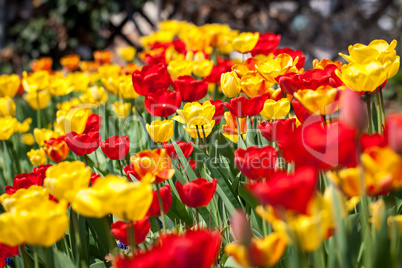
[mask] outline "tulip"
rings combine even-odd
[[[203,178],[199,178],[189,182],[183,185],[178,181],[176,183],[176,188],[181,200],[186,206],[194,208],[206,207],[213,197],[215,193],[217,184],[217,180],[215,179],[209,181]]]
[[[159,187],[159,191],[161,198],[163,206],[163,212],[166,213],[170,210],[172,203],[172,197],[170,185],[167,185],[160,188]],[[157,216],[157,217],[161,216],[160,203],[159,205],[158,195],[157,191],[153,191],[153,196],[152,203],[147,213],[147,217]]]
[[[92,173],[91,175],[90,182],[92,186],[100,177],[100,174]]]
[[[251,51],[256,45],[259,39],[260,35],[258,32],[254,33],[248,32],[243,32],[235,38],[233,40],[233,48],[237,51],[241,53],[246,53]]]
[[[183,153],[184,157],[187,158],[191,155],[194,149],[193,144],[194,146],[194,142],[190,142],[186,143],[185,141],[175,141],[176,143]],[[166,142],[165,142],[162,144],[168,155],[173,159],[177,159],[179,158],[173,145],[174,144],[169,144]]]
[[[128,47],[121,48],[117,50],[120,55],[126,62],[130,62],[133,61],[134,58],[136,53],[136,48],[131,46],[126,46]]]
[[[236,117],[230,112],[225,112],[224,116],[225,120],[225,125],[222,126],[223,134],[223,135],[231,141],[235,143],[238,143],[239,135],[238,130],[238,126]],[[240,127],[239,128],[241,133],[240,133],[243,139],[245,139],[245,136],[247,132],[247,118],[239,118]]]
[[[189,60],[185,59],[178,59],[170,61],[167,68],[171,77],[174,79],[175,79],[181,76],[190,76],[193,70],[193,62]]]
[[[43,148],[35,150],[33,149],[31,149],[27,154],[27,155],[32,165],[40,166],[46,163],[47,159],[45,152]]]
[[[107,92],[105,91],[103,87],[97,86],[93,86],[89,88],[88,88],[86,92],[84,92],[83,96],[82,94],[79,98],[82,103],[90,103],[98,105],[99,104],[104,104],[107,102],[108,98]]]
[[[15,117],[15,112],[16,108],[15,104],[11,98],[9,97],[2,97],[4,98],[0,98],[0,117],[11,116]]]
[[[0,97],[14,97],[18,91],[20,87],[21,83],[20,79],[18,75],[14,74],[9,75],[3,74],[4,75],[0,75]]]
[[[272,33],[267,33],[260,35],[257,43],[254,48],[250,51],[253,57],[260,54],[267,55],[276,48],[279,44],[281,39],[281,35],[277,35]]]
[[[325,59],[325,58],[319,61],[318,59],[314,59],[312,63],[313,65],[313,69],[319,69],[323,70],[328,66],[334,65],[337,69],[341,69],[341,68],[343,64],[339,61],[333,61],[329,59]]]
[[[291,56],[293,60],[296,60],[296,58],[298,59],[297,64],[295,62],[295,67],[298,69],[302,69],[306,60],[306,58],[301,50],[294,50],[290,48],[284,47],[286,48],[278,48],[274,50],[273,50],[272,54],[277,57],[282,54],[286,54]]]
[[[248,185],[249,191],[264,205],[268,204],[276,208],[281,208],[295,211],[299,213],[306,214],[307,210],[307,206],[312,198],[315,191],[315,187],[318,171],[310,167],[305,168],[301,168],[296,170],[294,175],[288,175],[284,172],[276,172],[270,180],[266,181],[262,181]],[[293,201],[297,199],[297,203]]]
[[[277,160],[278,152],[272,147],[270,145],[260,148],[256,146],[249,147],[245,150],[240,148],[235,151],[235,163],[238,169],[247,177],[252,180],[258,180],[264,178],[270,178],[274,172]]]
[[[119,160],[124,158],[128,154],[130,146],[128,137],[124,135],[121,137],[115,135],[108,138],[107,138],[105,142],[100,141],[100,146],[104,154],[110,159],[115,160]]]
[[[47,89],[52,96],[64,96],[70,93],[74,90],[74,87],[72,87],[67,78],[61,77],[58,75],[51,75],[49,79],[49,84],[47,88]]]
[[[132,80],[134,89],[139,95],[145,96],[151,93],[155,93],[159,89],[165,89],[169,87],[172,83],[169,74],[165,65],[160,63],[160,64],[147,65],[143,67],[141,71],[134,71],[132,74]]]
[[[360,145],[362,149],[363,152],[370,148],[375,147],[386,147],[388,144],[384,136],[378,133],[375,133],[371,135],[366,133],[363,133],[360,138]]]
[[[250,72],[241,77],[240,81],[240,85],[242,90],[247,96],[251,98],[257,96],[257,95],[261,95],[269,91],[272,84],[268,83],[259,73],[254,72]]]
[[[30,146],[32,146],[35,142],[34,136],[30,133],[28,133],[21,135],[21,136],[19,141],[24,144]]]
[[[400,114],[396,114],[388,117],[386,119],[385,123],[384,136],[390,148],[397,153],[401,155],[402,155],[402,138],[400,133],[402,133],[402,115]]]
[[[16,125],[17,125],[17,120],[14,118],[10,116],[6,116],[8,117],[0,117],[0,140],[7,140],[14,134]]]
[[[212,119],[209,123],[201,125],[201,126],[193,124],[191,125],[183,126],[184,130],[193,138],[195,139],[200,138],[205,138],[209,136],[215,124],[215,121],[213,120]]]
[[[31,69],[35,72],[38,71],[50,71],[52,67],[53,59],[49,57],[42,57],[38,59],[34,59],[30,64]]]
[[[126,102],[115,101],[111,107],[113,111],[114,111],[117,116],[123,119],[127,118],[129,116],[131,108],[131,104],[132,103]]]
[[[395,226],[396,226],[399,233],[400,235],[402,232],[402,215],[397,215],[395,216],[389,216],[387,220],[387,222],[390,227]]]
[[[212,83],[216,84],[220,82],[221,78],[221,75],[227,72],[230,72],[232,67],[234,63],[232,60],[224,59],[222,57],[218,57],[217,60],[217,65],[214,65],[210,74],[203,79],[203,80],[209,82],[207,83]]]
[[[90,109],[78,107],[74,107],[76,108],[72,108],[68,111],[61,110],[57,111],[56,115],[57,117],[56,121],[59,126],[64,133],[75,132],[78,134],[82,134],[85,130],[87,121],[92,112],[91,111]]]
[[[113,55],[112,52],[104,50],[105,51],[99,50],[98,50],[93,53],[93,54],[95,61],[101,65],[104,64],[110,64],[112,60]]]
[[[289,113],[290,109],[290,104],[288,99],[287,98],[283,98],[279,101],[275,101],[270,99],[265,100],[264,106],[260,114],[264,119],[269,120],[274,120],[283,118]]]
[[[214,107],[215,105],[215,111],[214,115],[212,119],[214,120],[216,124],[220,124],[219,123],[221,119],[224,115],[224,106],[222,100],[218,99],[219,100],[211,100],[210,102]]]
[[[314,115],[300,103],[297,99],[293,99],[292,102],[292,104],[296,118],[303,124],[306,120],[309,123],[317,122],[321,122],[323,121],[323,117]]]
[[[151,174],[153,179],[155,179],[154,183],[159,183],[171,178],[174,174],[174,170],[171,165],[171,160],[167,153],[165,149],[158,149],[151,150],[147,150],[140,152],[130,158],[134,168],[133,173],[134,177],[140,180],[148,174]]]
[[[125,99],[133,99],[138,97],[139,95],[134,89],[133,91],[132,77],[129,75],[121,75],[118,80],[118,88],[116,93],[120,96]],[[130,74],[132,73],[131,71]]]
[[[206,230],[191,230],[182,235],[174,234],[164,235],[159,238],[156,245],[152,246],[151,250],[137,253],[133,259],[122,255],[115,255],[114,264],[117,268],[130,267],[166,267],[185,268],[189,267],[196,268],[209,268],[213,266],[220,250],[221,241],[221,237],[219,233]],[[180,251],[180,255],[176,253]]]
[[[201,80],[196,80],[190,76],[179,76],[174,82],[181,96],[181,100],[187,102],[194,102],[199,100],[205,97],[207,93],[208,85],[209,84],[205,81]]]
[[[163,121],[157,120],[151,122],[151,124],[147,124],[146,127],[148,133],[152,139],[155,143],[167,142],[169,140],[173,137],[173,121],[171,120],[165,120]]]
[[[91,175],[91,171],[89,167],[86,167],[84,163],[77,161],[72,162],[61,162],[56,165],[51,167],[47,169],[46,174],[46,178],[44,181],[44,185],[49,191],[49,192],[59,200],[66,200],[67,202],[71,202],[75,199],[75,194],[80,190],[88,187]]]
[[[234,98],[235,97],[239,94],[241,89],[240,84],[240,80],[237,75],[234,71],[230,72],[222,73],[220,82],[224,95],[230,98]]]
[[[279,54],[276,58],[268,57],[257,62],[255,65],[256,70],[270,83],[276,83],[276,78],[287,73],[293,73],[297,72],[296,65],[298,61],[298,58],[294,59],[288,54]]]
[[[67,55],[69,56],[65,56],[60,59],[60,64],[67,69],[67,70],[72,71],[76,70],[79,66],[80,61],[80,57],[77,55]]]
[[[290,118],[288,119],[279,119],[272,122],[270,121],[265,121],[259,124],[258,127],[261,132],[262,136],[271,142],[278,142],[279,147],[281,147],[281,141],[287,137],[285,136],[292,135],[296,128],[296,119],[294,118]]]
[[[41,129],[35,128],[34,131],[34,135],[36,143],[40,146],[44,146],[46,140],[50,140],[52,138],[57,138],[59,137],[58,133],[55,132],[49,129],[44,129],[46,128]]]
[[[30,92],[24,95],[24,98],[31,108],[35,110],[41,110],[46,108],[51,98],[51,96],[48,91],[44,90],[40,90],[42,91],[32,92]]]
[[[268,97],[268,95],[264,94],[265,95],[258,96],[248,99],[242,96],[229,100],[229,103],[224,103],[224,104],[229,110],[233,115],[239,118],[243,118],[247,116],[251,117],[255,116],[261,112],[263,108],[264,104],[264,103]]]
[[[29,117],[25,119],[22,123],[18,122],[17,123],[16,127],[15,132],[22,133],[28,132],[30,128],[30,124],[32,123],[32,118]],[[33,145],[33,142],[32,143]]]
[[[101,116],[98,116],[97,114],[93,114],[89,116],[86,122],[86,123],[84,131],[85,133],[94,132],[99,132],[101,120]]]
[[[118,221],[113,223],[111,227],[111,233],[113,237],[114,237],[121,242],[126,245],[129,245],[130,238],[128,233],[127,232],[128,229],[133,229],[134,231],[134,240],[135,244],[139,244],[144,242],[146,238],[146,237],[149,232],[151,225],[149,220],[147,216],[143,219],[138,221],[132,222],[127,223],[123,221]]]
[[[173,120],[177,121],[181,123],[186,124],[189,126],[194,125],[200,126],[211,123],[212,124],[213,119],[212,119],[215,113],[215,106],[212,105],[210,101],[207,101],[202,104],[196,102],[188,103],[184,106],[182,110],[177,110],[178,116],[173,117]]]
[[[93,132],[78,134],[74,132],[69,132],[65,137],[65,141],[72,152],[78,156],[90,154],[98,148],[101,140],[100,133],[95,131]]]
[[[338,88],[324,87],[320,87],[315,90],[306,89],[295,92],[294,96],[309,112],[314,113],[318,112],[322,115],[328,115],[334,113],[339,107],[338,101],[340,96],[340,92]]]
[[[6,186],[5,188],[6,194],[10,195],[14,194],[17,190],[22,189],[27,189],[33,185],[42,186],[43,182],[43,178],[38,174],[36,172],[32,172],[30,173],[22,173],[15,176],[13,180],[13,184],[11,188],[11,186]]]
[[[0,244],[0,267],[5,267],[5,263],[7,258],[10,258],[16,255],[19,255],[19,249],[17,246],[13,247],[10,247],[4,244]]]
[[[181,97],[179,91],[171,91],[167,89],[159,89],[155,94],[151,94],[147,95],[144,101],[145,108],[151,115],[163,117],[167,117],[175,113],[177,109],[181,107]]]
[[[36,92],[41,91],[47,88],[49,84],[49,81],[50,75],[48,71],[36,71],[34,72],[29,74],[29,75],[25,72],[23,72],[23,76],[22,83],[24,90],[28,93],[32,93],[31,95],[35,96],[36,98]]]
[[[213,67],[213,62],[209,60],[203,59],[205,60],[197,60],[193,61],[192,70],[194,75],[198,77],[204,77],[208,76],[211,72]]]

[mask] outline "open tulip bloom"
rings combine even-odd
[[[83,61],[77,54],[63,55],[59,71],[52,69],[54,59],[48,57],[35,59],[30,65],[32,71],[0,76],[0,267],[117,267],[207,268],[216,267],[353,267],[401,267],[402,233],[402,113],[385,114],[384,96],[393,96],[400,63],[397,41],[374,40],[368,44],[353,44],[339,54],[346,60],[314,59],[311,64],[305,64],[311,55],[280,45],[281,35],[272,33],[240,32],[224,24],[210,24],[199,26],[183,21],[168,20],[160,23],[157,31],[141,38],[142,48],[129,47],[94,51],[93,61]],[[233,59],[238,52],[243,60]]]

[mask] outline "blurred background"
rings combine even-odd
[[[146,35],[157,28],[158,21],[167,19],[186,20],[199,25],[210,23],[224,23],[235,29],[243,31],[253,31],[278,33],[282,35],[280,47],[286,46],[303,51],[308,56],[307,63],[316,58],[339,59],[338,52],[347,52],[347,46],[358,42],[367,44],[374,39],[384,39],[389,42],[396,38],[398,42],[398,54],[402,55],[402,0],[309,0],[287,1],[252,0],[245,1],[235,0],[159,0],[152,1],[138,0],[0,0],[0,73],[20,73],[24,70],[29,70],[29,63],[34,57],[49,56],[54,59],[54,68],[58,68],[58,61],[64,54],[79,54],[83,60],[91,60],[93,51],[99,49],[113,49],[120,46],[133,45],[141,50],[140,36]]]

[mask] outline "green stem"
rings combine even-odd
[[[205,150],[207,155],[210,153],[208,153],[209,149],[208,151],[209,146],[208,148],[205,132],[203,124],[201,127],[202,129],[203,137],[205,146]]]
[[[383,120],[382,115],[383,115],[382,113],[382,109],[380,100],[379,95],[379,90],[380,90],[379,88],[376,92],[376,100],[378,109],[377,110],[378,132],[381,133],[382,131],[382,124]]]
[[[88,163],[87,154],[84,154],[84,157],[86,166],[88,166]]]
[[[164,214],[164,210],[163,203],[160,193],[160,189],[159,184],[156,184],[158,199],[159,204],[160,208],[161,217],[162,219],[163,231],[166,232],[166,224]]]
[[[131,251],[134,251],[136,247],[135,240],[135,231],[134,222],[129,222],[127,225],[127,230],[126,230],[128,235],[130,247]]]
[[[201,225],[200,221],[199,210],[200,209],[196,208],[196,213],[197,221],[198,229],[202,229],[199,227],[201,226],[200,223]]]
[[[385,111],[384,100],[381,85],[379,88],[380,98],[380,100],[382,108],[383,117],[385,118]]]
[[[34,261],[34,266],[35,268],[39,268],[39,261],[38,252],[38,248],[37,246],[33,246],[33,251],[34,257],[33,255]]]
[[[370,94],[367,92],[365,92],[367,108],[368,113],[369,129],[368,127],[369,134],[372,134],[373,127],[372,124],[371,111]]]
[[[70,214],[73,226],[74,226],[74,233],[76,242],[76,246],[79,256],[80,262],[78,263],[82,264],[86,264],[86,261],[84,257],[82,245],[81,243],[80,228],[79,226],[77,213],[73,210],[71,210],[71,214]],[[86,265],[85,266],[86,268]]]
[[[38,128],[41,129],[41,120],[40,105],[39,95],[39,91],[38,90],[36,95],[37,103],[37,118]]]
[[[13,159],[13,155],[12,154],[9,146],[7,141],[5,139],[4,142],[7,149],[11,164],[11,166],[13,171],[13,175],[14,177],[17,173],[16,167],[15,166],[15,162],[17,159]],[[16,160],[14,161],[12,160]]]
[[[121,162],[121,160],[117,160],[119,165],[119,167],[121,174],[122,178],[124,176],[122,167]]]
[[[6,171],[5,152],[5,148],[3,143],[1,143],[2,147],[2,151],[3,163],[3,173],[5,181],[7,185],[12,185],[12,181],[10,181],[9,177],[8,179],[8,175]]]

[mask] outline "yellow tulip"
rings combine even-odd
[[[217,46],[218,50],[220,53],[228,55],[229,54],[233,51],[233,41],[238,35],[239,34],[237,30],[233,30],[228,33],[224,33],[219,35],[219,40]]]
[[[386,207],[383,199],[380,199],[375,202],[370,203],[369,206],[370,213],[372,217],[369,219],[372,223],[374,227],[378,230],[380,230],[382,226],[382,223],[386,215]]]
[[[10,74],[12,75],[0,75],[0,97],[14,97],[18,91],[20,87],[21,82],[19,76],[15,74]]]
[[[119,76],[121,70],[120,66],[119,66],[115,64],[102,64],[98,71],[100,78],[117,77]]]
[[[41,148],[36,150],[32,149],[27,153],[28,158],[32,165],[39,166],[45,164],[47,159],[45,151]]]
[[[63,96],[68,94],[74,90],[74,87],[68,82],[71,82],[67,79],[66,78],[55,75],[51,75],[49,81],[49,85],[47,89],[52,96]]]
[[[290,103],[288,99],[287,98],[283,98],[278,101],[273,100],[269,99],[265,101],[263,109],[260,113],[260,114],[264,119],[269,120],[274,120],[283,118],[289,113],[290,109]]]
[[[41,110],[46,108],[51,98],[51,96],[48,91],[44,90],[40,91],[36,91],[30,92],[24,95],[24,98],[25,100],[29,105],[32,109],[36,110],[40,109]]]
[[[43,202],[49,199],[49,194],[46,189],[41,186],[33,185],[28,188],[23,188],[19,189],[11,195],[7,194],[0,195],[0,202],[6,212],[10,212],[13,208],[15,209],[25,205],[26,204]]]
[[[20,140],[20,142],[26,145],[31,146],[35,143],[35,140],[32,134],[31,133],[28,133],[21,135]]]
[[[150,45],[150,44],[154,44],[156,42],[165,43],[173,41],[173,39],[176,34],[175,32],[171,32],[166,30],[162,30],[157,32],[156,32],[153,34],[147,36],[141,37],[141,42],[144,47],[146,47]]]
[[[227,254],[235,259],[237,263],[243,267],[259,267],[274,266],[279,260],[283,254],[286,248],[286,239],[281,235],[274,232],[269,235],[260,239],[253,237],[250,243],[247,247],[237,242],[233,242],[226,245],[224,249]]]
[[[212,120],[205,124],[198,126],[200,125],[193,125],[195,124],[184,126],[183,127],[188,134],[193,138],[204,138],[208,137],[212,130],[215,124],[215,120]]]
[[[130,62],[134,59],[136,53],[136,49],[134,47],[130,46],[123,48],[119,48],[117,51],[120,55],[125,61]]]
[[[222,133],[226,138],[235,143],[238,143],[239,135],[238,131],[237,120],[235,116],[230,112],[225,112],[224,115],[225,121],[225,125],[222,125],[222,129],[223,133]],[[245,118],[239,118],[240,128],[240,130],[243,140],[245,140],[247,131],[247,117],[243,117]]]
[[[277,76],[292,72],[296,73],[299,72],[295,66],[298,61],[298,57],[294,60],[290,55],[286,54],[278,54],[275,59],[271,56],[268,56],[258,61],[257,62],[255,67],[260,74],[270,83],[276,83],[275,79]]]
[[[10,213],[3,213],[1,214],[0,215],[0,243],[10,246],[15,246],[22,245],[25,241],[25,239],[22,233],[17,226],[16,220],[14,215]]]
[[[165,120],[161,121],[159,120],[155,120],[157,121],[152,121],[151,124],[147,124],[146,127],[147,131],[154,142],[159,143],[166,142],[172,138],[173,136],[173,121],[171,120]]]
[[[186,103],[182,110],[177,110],[178,116],[173,117],[173,120],[177,121],[184,124],[187,124],[188,126],[195,125],[199,126],[210,123],[215,113],[215,106],[210,103],[210,101],[205,101],[202,105],[198,102]]]
[[[6,117],[0,117],[0,140],[8,140],[14,133],[18,122],[17,121],[14,117],[8,116]]]
[[[113,105],[111,107],[113,111],[114,111],[117,116],[123,118],[123,119],[128,117],[131,109],[131,103],[127,102],[125,102],[115,101]]]
[[[258,32],[254,33],[248,32],[243,32],[233,39],[233,48],[237,51],[241,53],[245,53],[249,52],[254,48],[257,43],[259,39],[259,34]]]
[[[180,76],[189,75],[191,75],[191,74],[193,70],[193,62],[189,60],[185,60],[176,59],[178,60],[174,60],[170,61],[167,68],[169,73],[174,80]]]
[[[206,30],[200,27],[198,27],[194,25],[191,25],[185,29],[182,30],[179,34],[179,38],[186,44],[186,48],[189,50],[196,51],[203,51],[209,54],[212,52],[211,42],[213,37],[209,35]]]
[[[92,113],[90,109],[82,107],[76,106],[68,111],[61,110],[57,111],[56,115],[57,117],[56,121],[57,125],[61,128],[62,132],[67,133],[71,132],[72,131],[78,133],[76,134],[81,134],[84,132],[88,118]]]
[[[121,75],[119,79],[119,96],[120,96],[125,99],[133,99],[138,97],[139,95],[134,89],[132,82],[132,78],[131,75]]]
[[[21,133],[25,133],[25,132],[29,131],[30,127],[30,125],[32,122],[32,118],[29,117],[25,119],[22,123],[18,122],[17,123],[15,132]]]
[[[347,86],[356,91],[361,92],[372,92],[377,89],[380,85],[384,83],[387,78],[387,74],[384,68],[378,60],[374,60],[369,62],[363,63],[352,62],[346,65],[346,64],[342,66],[341,71],[335,70],[337,75],[345,84]]]
[[[88,187],[91,175],[91,169],[85,166],[85,164],[79,161],[69,162],[61,162],[56,165],[49,168],[46,172],[46,178],[44,181],[44,185],[49,191],[49,192],[59,200],[65,200],[68,202],[72,202],[76,193],[80,190]]]
[[[339,103],[340,89],[336,88],[322,86],[314,90],[307,89],[299,90],[294,93],[294,97],[308,110],[312,113],[318,112],[322,115],[327,115],[332,113],[339,109]]]
[[[58,110],[62,110],[67,112],[72,108],[82,103],[78,100],[80,99],[72,98],[71,100],[62,102],[63,103],[57,103],[56,107],[57,107]]]
[[[25,91],[29,93],[34,93],[37,91],[41,91],[47,88],[48,88],[49,84],[50,75],[48,71],[37,71],[35,72],[34,72],[29,75],[25,72],[23,72],[23,78],[22,83]]]
[[[16,108],[14,101],[9,97],[2,97],[4,98],[0,98],[0,117],[9,116],[15,116]]]
[[[199,60],[193,61],[193,70],[192,70],[194,75],[199,77],[203,77],[207,76],[211,73],[213,66],[213,62],[205,59],[206,60]]]
[[[240,78],[240,84],[241,88],[246,95],[251,98],[257,96],[257,95],[261,95],[269,91],[271,89],[270,88],[273,84],[267,82],[259,73],[254,72],[250,72]]]
[[[41,129],[35,128],[33,133],[34,133],[35,140],[36,142],[39,146],[43,146],[45,145],[44,141],[46,141],[52,138],[57,138],[59,137],[58,133],[49,129],[44,129],[46,128]]]
[[[220,82],[221,84],[222,91],[226,97],[232,98],[236,97],[240,92],[241,88],[240,87],[240,81],[237,75],[234,71],[230,72],[222,73]]]
[[[95,86],[93,86],[89,88],[88,89],[84,94],[79,97],[80,101],[84,103],[103,104],[107,102],[108,98],[107,92],[102,88],[104,87]]]
[[[387,224],[392,228],[395,225],[400,235],[401,233],[402,235],[402,215],[398,215],[394,216],[389,216],[387,220]]]
[[[73,72],[68,74],[66,78],[68,82],[68,84],[72,87],[74,91],[78,92],[82,92],[87,90],[89,85],[91,81],[91,78],[89,74],[88,73],[80,72]]]

